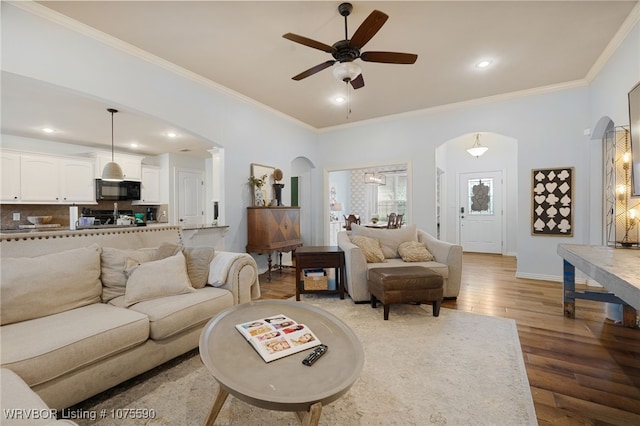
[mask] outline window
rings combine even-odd
[[[388,214],[392,212],[405,215],[404,223],[406,220],[407,190],[407,177],[406,173],[395,174],[385,173],[386,177],[386,185],[379,185],[377,188],[377,210],[378,216],[381,221],[386,221],[388,217]]]
[[[493,205],[493,178],[485,178],[483,179],[472,179],[468,180],[468,196],[467,211],[469,215],[493,215],[494,206]]]

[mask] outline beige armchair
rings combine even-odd
[[[459,295],[462,270],[462,246],[438,240],[429,234],[411,225],[398,229],[371,229],[352,225],[352,231],[342,231],[338,233],[338,246],[345,252],[346,274],[346,290],[354,302],[370,302],[370,295],[368,289],[368,271],[373,268],[407,266],[424,266],[442,275],[444,280],[444,297],[455,299]],[[435,259],[429,262],[405,262],[396,254],[399,243],[415,238],[424,243],[428,251],[432,253]],[[354,232],[360,235],[370,236],[379,240],[383,248],[386,262],[380,263],[367,263],[365,256],[360,248],[352,243],[349,236]]]

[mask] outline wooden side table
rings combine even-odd
[[[340,299],[344,299],[345,265],[345,258],[343,250],[336,246],[303,246],[296,249],[295,253],[296,271],[296,301],[300,301],[300,294],[307,293],[331,293],[340,294]],[[317,268],[335,268],[336,282],[336,290],[305,290],[304,285],[304,281],[300,279],[302,270],[307,269],[314,269]]]

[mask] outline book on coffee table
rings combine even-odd
[[[279,314],[268,317],[236,325],[236,328],[254,348],[266,363],[322,344],[315,334],[305,324],[299,324],[290,318],[282,314]]]

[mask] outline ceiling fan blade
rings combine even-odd
[[[330,60],[315,66],[291,78],[294,80],[298,81],[310,76],[320,71],[333,65],[336,61],[334,60]]]
[[[351,84],[354,89],[358,89],[363,87],[364,85],[364,81],[362,73],[356,77],[356,78],[351,81]]]
[[[332,53],[336,50],[333,47],[323,43],[298,35],[291,33],[287,33],[283,35],[283,38],[290,40],[303,45],[330,53]]]
[[[416,62],[418,55],[414,54],[395,52],[390,52],[373,51],[369,52],[364,52],[360,55],[360,59],[367,62],[377,62],[381,63],[402,64],[412,64]]]
[[[350,45],[359,49],[363,47],[380,29],[384,24],[388,18],[388,15],[375,9],[365,20],[356,31],[353,35],[349,43]]]

